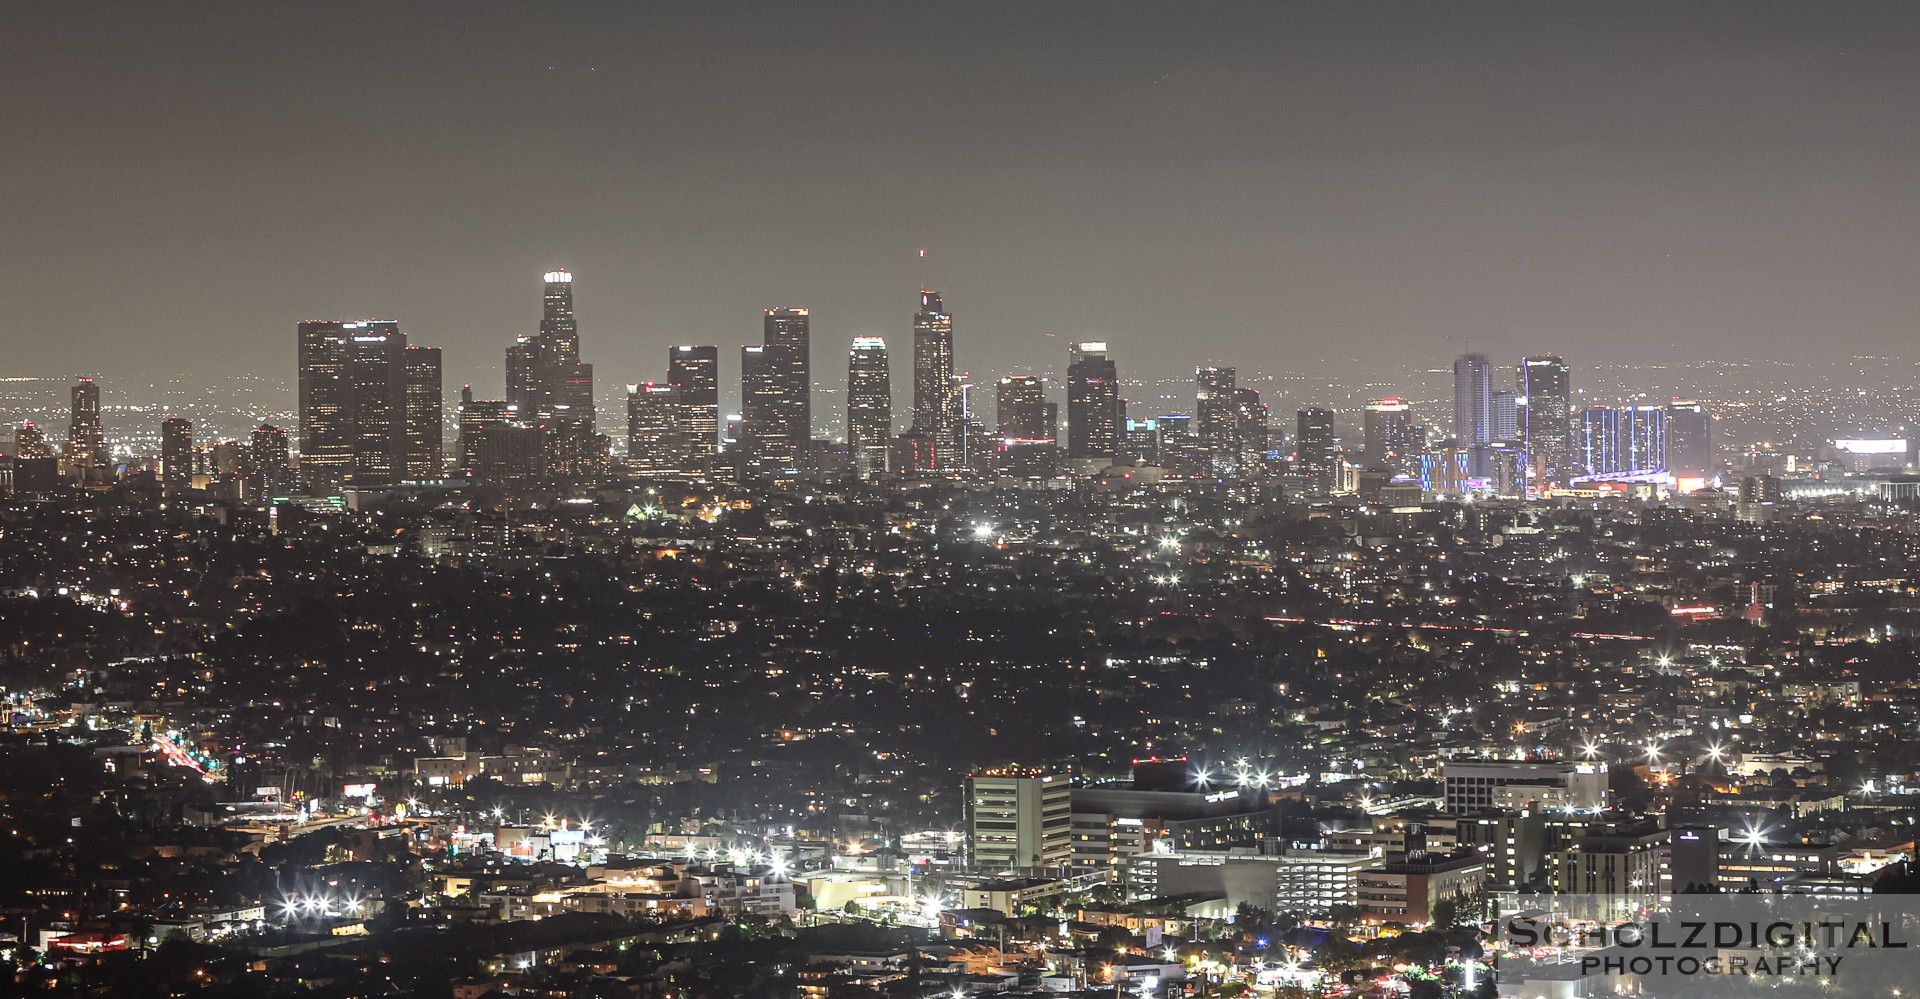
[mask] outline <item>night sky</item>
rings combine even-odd
[[[853,4],[74,4],[15,0],[0,25],[2,375],[111,372],[293,375],[295,323],[302,318],[393,317],[416,342],[446,347],[448,394],[467,380],[498,396],[502,348],[537,322],[542,270],[574,269],[584,349],[603,387],[662,376],[668,343],[719,343],[728,381],[765,305],[811,306],[821,380],[840,380],[850,337],[881,334],[893,345],[899,394],[919,283],[941,290],[954,314],[960,366],[981,375],[1061,367],[1069,339],[1109,339],[1124,374],[1170,374],[1207,360],[1271,372],[1443,365],[1464,343],[1499,354],[1558,350],[1577,364],[1914,352],[1920,289],[1920,6],[1819,3]]]

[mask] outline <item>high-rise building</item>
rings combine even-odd
[[[686,435],[680,424],[683,414],[679,386],[649,382],[644,384],[627,386],[628,443],[628,466],[632,474],[643,476],[678,475],[687,471],[681,466],[688,456]]]
[[[1570,429],[1571,399],[1569,370],[1563,359],[1554,355],[1537,355],[1523,358],[1519,371],[1519,393],[1522,401],[1520,436],[1535,478],[1561,480],[1574,474],[1574,460]]]
[[[786,399],[780,379],[782,367],[777,361],[776,352],[763,345],[742,346],[742,416],[738,468],[739,475],[752,477],[788,474],[797,467],[797,456],[788,430],[792,424],[778,411]]]
[[[1492,397],[1492,421],[1489,432],[1493,441],[1514,441],[1519,439],[1519,398],[1514,392],[1503,390],[1495,390]]]
[[[719,411],[720,382],[718,372],[718,347],[709,345],[679,345],[670,349],[667,382],[678,387],[680,411],[679,426],[686,439],[686,451],[691,463],[685,470],[688,475],[705,475],[711,471],[718,444],[720,424]]]
[[[1496,439],[1493,378],[1493,366],[1485,354],[1469,353],[1457,358],[1454,364],[1454,406],[1453,437],[1460,446],[1488,443]]]
[[[390,485],[405,477],[407,453],[408,372],[405,336],[394,321],[371,320],[363,321],[309,321],[298,324],[299,396],[302,482],[308,489],[321,490],[349,486]]]
[[[959,408],[957,404],[952,316],[947,312],[940,294],[923,288],[920,293],[920,307],[914,317],[913,352],[913,401],[912,432],[933,440],[936,463],[941,470],[957,467],[959,455]]]
[[[1057,439],[1057,405],[1046,400],[1044,379],[1034,375],[1009,375],[998,381],[996,397],[996,432],[1003,440],[1010,439],[1053,442]]]
[[[109,464],[100,416],[100,389],[92,378],[82,377],[72,389],[70,395],[70,418],[65,456],[66,474],[72,478],[83,480],[102,478]]]
[[[414,481],[438,480],[444,476],[444,451],[442,357],[440,348],[409,345],[402,354],[405,369],[404,406],[405,436],[403,466],[404,479]]]
[[[1068,457],[1078,461],[1114,460],[1120,452],[1120,438],[1124,420],[1115,363],[1107,356],[1107,343],[1100,341],[1072,343],[1069,348],[1068,385]]]
[[[1619,407],[1593,406],[1582,411],[1583,464],[1587,475],[1614,475],[1662,471],[1667,467],[1668,443],[1665,410],[1660,406],[1640,405]]]
[[[269,424],[262,424],[250,432],[247,453],[242,461],[248,495],[262,499],[270,499],[289,485],[290,453],[288,436],[285,430]]]
[[[1196,404],[1194,416],[1200,445],[1207,455],[1210,472],[1217,476],[1233,477],[1240,464],[1240,447],[1236,431],[1237,426],[1236,371],[1230,367],[1203,366],[1196,369]]]
[[[765,414],[767,422],[759,431],[763,440],[773,441],[770,453],[786,455],[787,463],[798,466],[808,454],[812,439],[810,345],[810,310],[802,308],[771,308],[765,310],[762,341],[769,389],[773,394],[773,403]]]
[[[1324,489],[1331,485],[1337,459],[1337,440],[1335,430],[1335,415],[1332,410],[1317,406],[1310,406],[1296,412],[1295,455],[1299,470],[1312,477],[1317,487]]]
[[[967,840],[972,863],[977,867],[1022,869],[1065,866],[1071,858],[1072,797],[1067,774],[1020,768],[1003,768],[977,771],[966,780]]]
[[[849,352],[847,402],[848,447],[857,475],[866,479],[889,471],[889,451],[892,441],[892,402],[887,345],[882,337],[854,337]]]
[[[1424,442],[1417,439],[1413,412],[1409,403],[1399,398],[1372,399],[1366,403],[1363,416],[1363,444],[1365,461],[1386,471],[1404,471],[1408,469],[1414,456],[1422,450]]]
[[[997,462],[1000,469],[1008,474],[1030,478],[1050,477],[1057,472],[1058,436],[1058,406],[1045,397],[1045,380],[1036,375],[1010,375],[999,380],[996,387],[996,436],[999,452]]]
[[[163,492],[168,495],[180,494],[191,488],[193,476],[193,423],[183,418],[169,418],[161,422],[161,477]]]
[[[1667,436],[1667,470],[1676,477],[1705,478],[1713,474],[1717,463],[1712,442],[1712,417],[1699,401],[1677,400],[1667,405],[1665,413]]]
[[[1237,445],[1239,449],[1238,470],[1240,477],[1246,479],[1257,479],[1265,476],[1268,467],[1267,458],[1270,430],[1269,405],[1261,400],[1259,390],[1239,386],[1234,392]]]
[[[521,421],[545,429],[543,436],[545,473],[565,478],[577,478],[595,474],[604,463],[607,441],[596,433],[592,365],[582,361],[573,294],[573,275],[564,269],[545,273],[541,320],[537,333],[519,336],[507,351],[507,400]]]

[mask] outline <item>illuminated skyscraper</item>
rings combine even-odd
[[[766,348],[768,386],[774,394],[773,404],[766,414],[772,422],[760,431],[763,439],[781,438],[773,447],[774,453],[789,455],[788,463],[798,465],[808,452],[812,439],[810,354],[810,311],[803,308],[772,308],[765,311],[762,345]]]
[[[1522,401],[1520,436],[1536,479],[1561,480],[1575,473],[1570,423],[1571,401],[1569,369],[1563,359],[1553,354],[1524,357],[1519,370],[1519,393]]]
[[[1402,398],[1372,399],[1365,406],[1363,420],[1363,447],[1367,463],[1391,471],[1408,471],[1413,458],[1423,449],[1424,442],[1417,440],[1413,413],[1409,404]]]
[[[590,476],[604,463],[605,440],[596,434],[592,365],[581,361],[580,339],[574,307],[572,274],[564,269],[545,273],[541,320],[537,333],[521,336],[507,349],[507,401],[525,424],[545,428],[547,473],[565,478]]]
[[[1196,369],[1196,406],[1194,415],[1201,446],[1207,455],[1210,469],[1215,476],[1233,477],[1240,464],[1241,455],[1237,432],[1237,401],[1235,395],[1235,368],[1204,366]]]
[[[1107,355],[1107,344],[1099,340],[1070,344],[1068,374],[1068,457],[1079,461],[1112,460],[1120,453],[1120,437],[1124,421],[1115,363]]]
[[[1052,442],[1057,438],[1057,405],[1046,400],[1044,379],[1033,375],[1009,375],[998,381],[996,397],[996,432],[1001,439]]]
[[[1257,479],[1265,476],[1268,468],[1267,459],[1270,431],[1269,405],[1261,400],[1260,393],[1254,389],[1242,387],[1234,389],[1235,411],[1235,434],[1239,450],[1238,473],[1242,479]]]
[[[920,307],[914,317],[913,352],[913,411],[911,431],[932,440],[937,467],[942,470],[956,468],[959,455],[958,429],[960,420],[954,366],[953,322],[939,294],[923,288],[920,293]]]
[[[394,321],[369,320],[365,321],[309,321],[298,324],[299,397],[302,483],[311,490],[328,490],[348,486],[391,485],[405,476],[407,449],[408,372],[406,360],[407,341]]]
[[[285,430],[269,424],[261,424],[250,433],[247,451],[243,461],[247,493],[251,498],[268,499],[284,490],[289,484],[290,457],[288,436]]]
[[[678,403],[681,409],[679,420],[680,432],[686,436],[686,447],[692,465],[684,470],[690,475],[707,473],[711,470],[719,439],[719,400],[718,347],[709,345],[680,345],[670,349],[667,382],[678,387]]]
[[[797,456],[790,433],[791,419],[779,409],[787,401],[781,380],[784,367],[779,361],[776,350],[762,345],[742,346],[742,417],[737,468],[740,475],[749,477],[786,475],[796,468]]]
[[[1460,447],[1488,443],[1495,439],[1495,411],[1492,373],[1494,368],[1485,354],[1470,353],[1457,358],[1454,364],[1454,407],[1453,436]]]
[[[889,471],[889,453],[893,435],[889,357],[884,339],[879,337],[855,337],[849,350],[847,402],[848,447],[857,474],[864,479]]]
[[[1324,490],[1332,485],[1337,459],[1337,440],[1335,432],[1335,413],[1331,410],[1316,406],[1311,406],[1297,411],[1295,454],[1299,470],[1311,476],[1316,487]]]
[[[440,480],[445,472],[443,460],[444,441],[442,367],[441,348],[407,346],[402,355],[405,368],[405,397],[404,406],[405,436],[403,466],[404,479],[414,481]]]
[[[650,383],[627,386],[628,446],[628,468],[632,474],[642,476],[678,475],[686,472],[682,465],[688,457],[688,439],[681,425],[684,414],[678,385]]]
[[[168,495],[175,495],[191,489],[193,474],[193,425],[191,421],[180,418],[169,418],[161,422],[161,479],[163,492]]]
[[[65,459],[67,476],[80,480],[97,479],[104,475],[108,462],[100,416],[100,391],[93,379],[82,377],[73,388],[70,395],[71,406]]]

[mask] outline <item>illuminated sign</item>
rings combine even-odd
[[[1908,450],[1908,439],[1837,439],[1832,442],[1835,449],[1858,455],[1873,454],[1905,454]]]

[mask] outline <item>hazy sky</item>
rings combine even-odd
[[[1440,365],[1465,342],[1497,354],[1558,350],[1575,362],[1915,352],[1920,286],[1920,5],[1704,3],[934,3],[101,4],[9,1],[0,6],[0,299],[5,305],[0,375],[109,371],[291,374],[300,318],[394,317],[415,341],[445,347],[449,394],[464,380],[497,397],[503,346],[537,322],[541,270],[574,268],[584,349],[603,386],[662,376],[668,343],[720,343],[727,381],[769,304],[813,308],[816,371],[837,379],[852,335],[883,335],[895,348],[898,387],[919,283],[941,290],[955,316],[959,363],[979,375],[1059,367],[1068,339],[1107,338],[1125,374],[1177,372],[1203,360],[1271,370]]]

